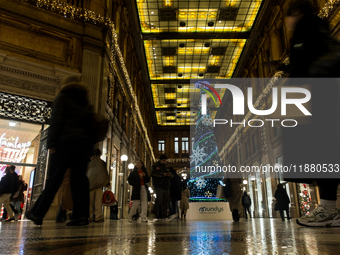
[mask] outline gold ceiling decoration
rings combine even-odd
[[[136,0],[141,28],[144,38],[144,45],[150,80],[152,81],[152,90],[158,125],[192,125],[195,121],[194,114],[190,114],[190,104],[193,93],[197,93],[194,97],[199,96],[199,92],[189,89],[189,79],[228,79],[232,77],[247,40],[249,32],[253,25],[263,0],[209,0],[205,1],[185,0]],[[223,98],[224,91],[219,91],[219,95]],[[215,117],[217,108],[210,114]],[[186,109],[180,114],[176,113],[181,109]],[[188,114],[184,114],[186,110]]]

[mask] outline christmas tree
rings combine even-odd
[[[308,192],[306,184],[299,184],[301,185],[296,185],[298,186],[299,202],[300,211],[302,216],[304,216],[309,215],[310,211],[310,205],[311,199]]]
[[[188,186],[190,190],[191,197],[190,201],[207,201],[205,200],[214,201],[219,200],[216,196],[217,187],[223,177],[223,172],[218,170],[217,166],[221,166],[221,162],[213,129],[212,121],[208,106],[206,114],[202,114],[202,101],[201,99],[203,94],[208,94],[212,96],[211,92],[215,91],[207,81],[200,81],[195,84],[195,88],[200,89],[200,97],[198,106],[198,110],[195,129],[191,132],[195,133],[190,135],[194,137],[194,143],[191,157],[190,168],[190,178],[188,182]],[[210,99],[215,101],[214,98]],[[211,171],[213,168],[215,171]]]

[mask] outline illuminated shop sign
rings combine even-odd
[[[22,143],[19,141],[19,137],[13,138],[6,138],[6,133],[2,133],[4,134],[0,134],[0,161],[17,162],[21,162],[26,156],[30,146],[31,146],[31,142],[26,142]]]
[[[31,146],[31,142],[21,143],[19,143],[19,137],[16,137],[16,139],[11,141],[5,138],[6,133],[3,133],[0,138],[0,146],[4,146],[5,148],[20,149],[24,149]]]

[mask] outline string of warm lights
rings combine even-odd
[[[340,0],[328,0],[328,1],[325,5],[320,11],[318,15],[318,16],[322,18],[326,18],[328,17],[330,13],[333,9],[335,5],[340,3]]]
[[[120,49],[118,43],[118,38],[113,22],[109,18],[105,18],[99,14],[97,15],[95,12],[73,6],[67,3],[60,0],[21,0],[21,1],[34,4],[39,8],[44,8],[52,12],[62,15],[66,18],[77,19],[84,22],[88,23],[97,24],[103,24],[111,29],[112,35],[111,54],[110,58],[111,66],[114,67],[115,56],[117,56],[124,74],[128,88],[133,99],[134,100],[135,108],[137,114],[143,130],[145,134],[145,138],[147,141],[153,160],[155,160],[155,158],[151,144],[149,138],[147,134],[147,130],[144,124],[140,111],[138,104],[137,98],[133,90],[127,69]]]

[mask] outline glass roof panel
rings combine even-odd
[[[261,5],[262,0],[228,0],[230,1],[213,0],[207,1],[179,0],[175,1],[171,0],[137,0],[137,4],[142,31],[142,33],[178,32],[246,32],[250,30],[252,26]]]

